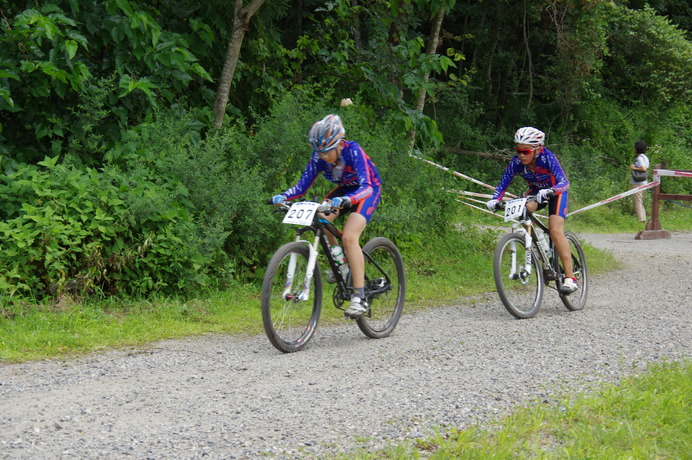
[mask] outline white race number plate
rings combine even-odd
[[[523,216],[526,205],[527,198],[519,198],[510,201],[506,203],[504,220],[507,221],[515,220]]]
[[[314,216],[320,204],[316,202],[301,201],[299,202],[293,203],[291,207],[286,214],[283,220],[283,223],[288,224],[304,226],[311,225],[313,222]]]

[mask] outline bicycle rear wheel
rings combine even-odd
[[[313,335],[317,325],[321,310],[322,296],[322,287],[321,274],[317,263],[309,286],[305,286],[307,267],[309,256],[309,248],[305,243],[295,242],[283,245],[271,259],[264,277],[261,298],[263,325],[270,342],[280,351],[288,353],[298,351],[306,345]]]
[[[521,319],[530,318],[536,315],[541,304],[544,287],[543,275],[538,260],[537,254],[533,253],[531,263],[531,272],[527,272],[526,261],[527,251],[524,236],[516,233],[510,233],[503,236],[498,243],[494,256],[494,278],[498,294],[505,308],[515,317]]]
[[[366,299],[369,304],[369,311],[356,319],[357,325],[366,336],[377,339],[389,336],[396,326],[403,311],[406,286],[405,271],[402,257],[397,247],[391,240],[381,237],[376,237],[369,241],[363,248],[365,255],[365,285]]]
[[[576,234],[566,230],[565,236],[570,246],[574,275],[577,279],[578,290],[568,295],[560,294],[560,297],[564,305],[571,311],[576,311],[581,310],[585,306],[588,294],[588,278],[587,267],[584,252]],[[558,257],[559,269],[557,273],[564,274],[564,270],[561,262]]]

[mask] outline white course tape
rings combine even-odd
[[[639,186],[621,194],[611,197],[596,203],[566,214],[568,216],[572,215],[612,202],[633,194],[637,193],[646,189],[652,188],[660,184],[660,180],[654,180],[653,182]]]
[[[660,176],[667,176],[684,177],[688,177],[692,178],[692,171],[680,170],[667,170],[655,169],[654,172],[654,181]]]
[[[623,198],[650,188],[652,188],[660,184],[660,176],[692,177],[692,171],[680,170],[672,170],[654,169],[653,178],[655,179],[650,183],[639,186],[621,194],[606,199],[572,212],[568,212],[566,216],[573,215]],[[463,174],[416,155],[409,153],[409,156],[413,157],[419,160],[474,183],[490,189],[495,190],[495,187],[487,184]],[[465,201],[471,201],[479,203],[486,203],[481,201],[459,196],[463,200],[455,200],[461,203],[484,212],[501,217],[501,215],[483,208],[468,203]],[[465,191],[448,190],[448,191],[462,195],[484,198],[492,198],[492,195]],[[509,193],[504,194],[515,199],[516,195]],[[545,216],[537,215],[538,217],[545,218]],[[509,200],[505,196],[503,200]]]
[[[495,187],[470,177],[459,172],[455,171],[436,163],[426,159],[413,154],[409,153],[409,157],[410,156],[431,165],[462,178],[489,189],[495,190]],[[516,197],[516,195],[506,193],[507,195],[512,197]]]
[[[492,198],[492,194],[485,194],[467,191],[460,191],[454,190],[454,193],[457,193],[463,195],[477,197],[482,198],[486,198],[490,199]]]
[[[481,211],[498,217],[503,218],[503,215],[498,214],[494,212],[490,211],[486,208],[482,208],[478,206],[476,206],[461,200],[455,200],[463,204]]]

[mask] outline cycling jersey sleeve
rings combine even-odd
[[[514,177],[522,166],[517,156],[514,156],[506,168],[500,181],[493,194],[492,199],[497,200],[501,200],[512,182]]]
[[[320,162],[324,163],[324,161],[319,159],[317,154],[313,152],[313,154],[298,182],[282,194],[287,200],[294,200],[303,196],[308,191],[322,171],[320,167]]]
[[[343,152],[343,156],[346,164],[351,166],[353,170],[354,175],[343,177],[348,183],[342,183],[341,186],[358,185],[356,190],[346,195],[350,199],[352,203],[357,203],[372,195],[374,188],[373,179],[377,180],[378,176],[373,164],[360,146],[355,142],[350,142]]]

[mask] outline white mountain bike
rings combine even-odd
[[[530,318],[536,315],[540,307],[545,287],[555,289],[566,307],[571,311],[581,310],[585,306],[588,292],[588,277],[586,261],[582,247],[574,232],[566,231],[565,236],[570,246],[574,275],[577,279],[578,289],[569,295],[560,293],[564,278],[564,272],[560,258],[549,235],[548,228],[525,207],[527,202],[536,201],[535,195],[499,203],[498,208],[505,210],[505,222],[512,222],[512,232],[505,235],[498,242],[494,256],[494,275],[497,291],[504,306],[512,315],[519,319]]]
[[[323,286],[318,257],[321,253],[325,256],[332,271],[335,284],[331,299],[337,309],[345,310],[351,297],[350,275],[344,275],[330,250],[327,231],[341,243],[341,232],[331,223],[320,215],[330,213],[331,204],[306,201],[284,203],[276,211],[287,213],[282,222],[289,225],[298,225],[295,240],[280,247],[269,262],[263,283],[261,298],[264,329],[271,343],[282,352],[294,352],[303,348],[313,336],[320,316],[323,297]],[[365,262],[365,300],[369,308],[363,315],[356,318],[357,325],[366,336],[377,339],[389,336],[395,328],[403,311],[406,285],[403,259],[396,245],[388,238],[376,237],[367,242],[362,248]],[[311,241],[303,238],[306,233],[314,233]]]

